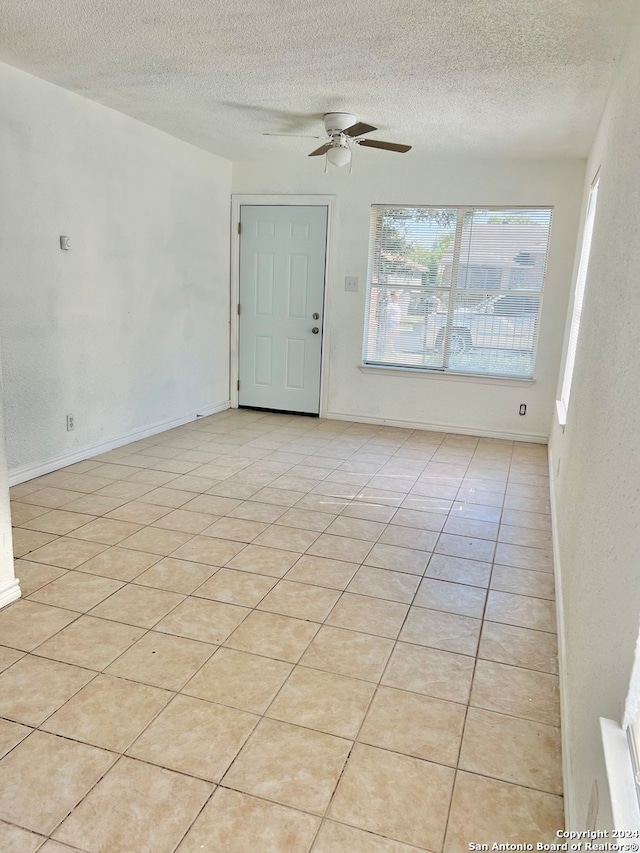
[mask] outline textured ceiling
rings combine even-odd
[[[136,118],[194,144],[231,159],[265,158],[293,150],[303,156],[318,144],[313,140],[266,137],[262,133],[322,134],[322,113],[342,109],[380,128],[372,137],[411,144],[416,152],[445,155],[510,156],[584,156],[588,152],[622,48],[634,0],[332,0],[249,0],[239,4],[210,0],[3,0],[0,36],[0,60]]]

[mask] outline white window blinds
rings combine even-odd
[[[587,276],[597,201],[599,182],[596,180],[591,189],[588,202],[575,290],[574,301],[567,350],[561,398],[565,413],[568,407],[576,355],[579,332]]]
[[[551,220],[551,208],[474,208],[396,207],[376,205],[372,208],[367,317],[364,346],[364,362],[370,364],[511,377],[532,377],[533,371]]]

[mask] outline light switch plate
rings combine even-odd
[[[345,277],[345,291],[357,292],[359,288],[359,281],[358,277],[354,276]]]

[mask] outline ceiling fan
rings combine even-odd
[[[352,155],[351,142],[365,147],[376,148],[405,154],[412,146],[371,139],[362,139],[361,137],[376,130],[376,127],[356,120],[356,115],[342,112],[333,112],[323,115],[326,137],[314,137],[327,139],[320,147],[309,154],[310,157],[326,155],[328,162],[338,167],[350,164]]]

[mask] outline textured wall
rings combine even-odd
[[[3,410],[3,397],[2,366],[0,362],[0,606],[3,606],[18,597],[20,591],[14,573],[9,491],[8,487]]]
[[[600,824],[605,826],[607,793],[597,717],[604,716],[621,722],[631,671],[640,615],[640,394],[640,286],[640,56],[640,26],[636,25],[631,35],[588,166],[586,190],[600,167],[600,187],[578,349],[565,434],[555,424],[551,444],[552,470],[555,476],[556,527],[565,632],[564,680],[566,749],[568,754],[574,828],[584,828],[593,782],[597,780],[602,811]]]
[[[234,193],[312,193],[335,194],[337,201],[332,231],[328,314],[329,334],[328,413],[358,418],[369,417],[496,434],[514,434],[546,440],[552,414],[575,245],[584,172],[584,160],[529,161],[435,161],[418,158],[413,152],[404,156],[361,149],[354,153],[353,174],[331,167],[325,176],[321,157],[313,160],[293,155],[278,165],[247,162],[234,163]],[[437,378],[409,378],[360,372],[369,238],[370,207],[373,203],[454,205],[461,204],[514,205],[555,205],[542,321],[534,384],[521,386]],[[360,277],[359,293],[344,291],[344,276]],[[523,401],[528,407],[526,417],[519,417],[518,407]]]
[[[231,164],[104,107],[11,68],[0,65],[0,159],[4,168],[0,209],[2,269],[0,336],[4,364],[7,449],[10,470],[36,465],[157,424],[187,416],[228,399],[228,218]],[[71,236],[72,251],[60,251],[59,235]],[[75,415],[75,432],[66,432],[65,414]]]

